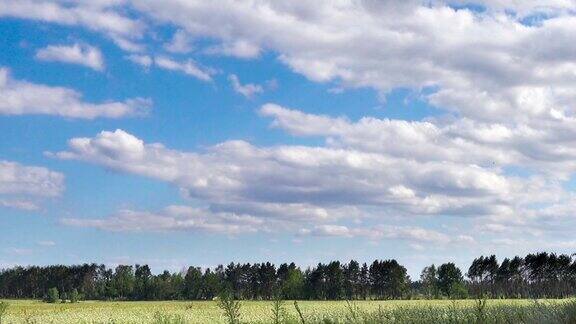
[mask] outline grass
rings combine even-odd
[[[576,300],[567,300],[549,300],[536,302],[531,300],[489,300],[485,302],[472,300],[451,301],[447,300],[383,301],[311,301],[285,302],[276,305],[273,301],[241,301],[238,323],[272,323],[281,318],[283,323],[464,323],[576,323]],[[108,302],[86,301],[75,304],[49,304],[38,301],[25,300],[7,301],[10,305],[1,323],[118,323],[154,323],[171,324],[194,323],[230,323],[226,313],[216,301],[170,302]]]

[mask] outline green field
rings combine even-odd
[[[222,311],[214,301],[166,302],[110,302],[86,301],[75,304],[49,304],[38,301],[25,300],[11,301],[9,309],[3,318],[2,324],[11,323],[227,323]],[[449,322],[477,322],[474,318],[478,301],[470,300],[451,301],[447,300],[418,300],[416,301],[356,301],[351,306],[357,309],[355,315],[350,310],[350,305],[343,301],[298,301],[299,305],[307,323],[317,323],[329,318],[328,323],[340,322],[345,323],[354,322],[352,317],[357,316],[359,323],[395,322],[405,322],[409,318],[412,323],[437,322],[440,317]],[[488,300],[484,311],[487,316],[486,322],[500,322],[495,319],[505,313],[510,319],[525,315],[525,322],[533,323],[548,322],[552,323],[561,321],[563,315],[557,312],[571,300],[549,300],[537,302],[530,300]],[[272,323],[272,303],[264,301],[243,301],[241,305],[241,323]],[[296,323],[300,321],[292,301],[284,302],[286,322]],[[372,321],[366,321],[368,313]],[[503,319],[501,322],[516,322]],[[567,317],[565,322],[569,323],[571,319]],[[539,319],[534,318],[534,314],[538,314]],[[172,322],[166,320],[172,318]]]

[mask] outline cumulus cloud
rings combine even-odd
[[[342,117],[333,117],[310,114],[272,104],[266,104],[260,110],[261,115],[273,118],[273,126],[283,129],[296,136],[315,136],[326,137],[328,146],[349,148],[366,152],[371,152],[426,161],[447,161],[491,167],[515,166],[530,167],[536,172],[564,176],[576,171],[576,166],[573,162],[576,157],[576,151],[570,148],[576,144],[576,134],[573,130],[576,125],[576,119],[560,116],[556,119],[548,121],[536,120],[528,124],[484,123],[466,119],[458,119],[451,122],[430,120],[426,121],[411,121],[366,117],[354,122]],[[396,145],[389,145],[392,140]]]
[[[37,51],[35,58],[46,61],[56,61],[75,64],[83,65],[98,71],[102,71],[104,68],[104,60],[100,51],[98,48],[89,45],[79,44],[74,44],[69,46],[63,45],[50,45]]]
[[[288,146],[260,148],[243,141],[229,141],[214,146],[205,153],[190,153],[171,150],[158,143],[146,144],[136,137],[121,130],[113,132],[104,131],[93,138],[76,138],[69,141],[70,151],[55,153],[58,158],[82,160],[125,172],[138,174],[170,182],[180,187],[190,196],[213,201],[254,201],[270,203],[304,203],[326,205],[370,205],[411,208],[416,212],[427,214],[446,213],[493,213],[494,209],[503,208],[509,196],[518,184],[494,171],[476,166],[431,161],[420,163],[416,161],[351,150],[318,147]]]
[[[308,233],[327,234],[329,229],[344,236],[369,236],[375,239],[390,238],[417,240],[415,236],[419,231],[393,227],[352,227],[334,222],[349,222],[354,219],[375,222],[401,217],[426,216],[453,216],[477,218],[504,226],[529,226],[546,215],[543,209],[533,206],[555,202],[562,206],[571,201],[559,182],[551,182],[540,177],[520,178],[507,175],[497,168],[440,160],[417,160],[383,152],[356,149],[351,147],[321,147],[289,146],[257,147],[242,141],[228,141],[209,148],[204,152],[183,152],[170,149],[159,143],[146,143],[133,135],[121,130],[104,131],[92,138],[74,138],[69,141],[69,150],[51,154],[57,158],[84,161],[122,172],[136,174],[172,183],[188,197],[202,201],[209,206],[199,213],[213,220],[220,219],[224,225],[229,219],[225,215],[240,215],[259,222],[253,231],[273,229],[297,232],[299,228],[311,228]],[[67,220],[65,224],[100,228],[110,230],[114,228],[152,230],[202,229],[180,219],[174,220],[170,213],[122,212],[104,219]],[[452,241],[456,236],[462,242],[473,241],[466,232],[451,236]]]
[[[14,79],[10,75],[9,70],[5,68],[0,68],[0,114],[9,115],[23,115],[27,114],[50,115],[54,115],[72,118],[87,119],[102,118],[117,118],[142,115],[146,113],[150,105],[150,100],[139,98],[131,99],[121,102],[88,103],[82,100],[82,95],[76,91],[68,88],[43,85]]]
[[[400,87],[423,93],[423,98],[442,109],[475,121],[504,123],[534,120],[553,120],[560,116],[572,118],[576,95],[574,67],[574,48],[571,41],[576,19],[571,13],[576,9],[571,1],[455,1],[351,2],[336,3],[332,1],[296,2],[288,4],[271,1],[248,2],[164,1],[111,2],[107,1],[80,2],[65,6],[59,2],[38,2],[30,1],[4,3],[0,11],[1,15],[80,25],[124,37],[143,33],[142,23],[121,14],[124,7],[130,7],[161,24],[169,24],[178,28],[167,50],[183,51],[188,40],[209,38],[215,42],[207,51],[247,58],[257,57],[262,51],[272,51],[293,70],[315,81],[337,83],[340,89],[351,87],[371,87],[384,94]],[[210,80],[209,73],[190,61],[181,62],[161,56],[156,64],[161,67],[193,75],[202,80]],[[470,4],[484,6],[488,10],[478,11],[455,7]],[[526,17],[540,17],[538,24],[526,25]]]
[[[397,88],[408,88],[419,93],[423,89],[432,89],[423,96],[432,104],[475,120],[492,121],[504,121],[537,117],[550,118],[556,110],[569,114],[576,101],[574,83],[574,49],[569,39],[574,29],[574,17],[569,14],[575,7],[572,2],[562,1],[549,2],[543,1],[520,2],[514,1],[448,1],[350,2],[335,3],[331,1],[299,2],[288,4],[270,1],[246,2],[166,1],[161,4],[153,1],[134,2],[136,9],[158,21],[175,25],[184,31],[199,38],[208,37],[221,43],[208,50],[244,57],[256,57],[263,49],[278,53],[280,59],[293,70],[315,81],[338,83],[340,88],[355,87],[370,87],[385,93]],[[476,11],[448,6],[478,4],[487,7],[486,11]],[[541,22],[535,25],[526,25],[524,19],[531,16],[541,16]]]
[[[342,117],[315,115],[271,104],[263,106],[259,113],[272,119],[273,125],[295,136],[322,138],[326,145],[258,147],[243,141],[228,141],[199,152],[176,151],[157,143],[147,143],[124,131],[102,132],[94,137],[71,139],[68,151],[56,153],[59,158],[80,160],[124,172],[137,174],[172,183],[189,196],[207,203],[206,213],[245,214],[262,220],[276,218],[280,209],[293,219],[313,220],[307,228],[318,226],[348,234],[358,229],[338,222],[344,213],[377,217],[434,215],[480,217],[489,224],[481,229],[487,233],[508,233],[510,228],[525,232],[550,231],[564,226],[575,200],[564,185],[576,170],[576,64],[576,49],[572,40],[576,25],[574,1],[515,1],[509,0],[445,1],[331,1],[295,2],[259,1],[255,2],[161,1],[120,1],[72,2],[66,6],[59,2],[4,2],[0,8],[0,15],[82,26],[105,33],[129,52],[138,50],[137,39],[145,29],[140,21],[124,16],[122,8],[129,7],[156,25],[166,24],[178,30],[164,49],[181,54],[198,38],[210,44],[197,52],[253,59],[270,52],[294,72],[339,91],[366,86],[384,96],[397,88],[407,89],[442,113],[438,117],[415,121],[365,117],[355,121]],[[190,75],[204,81],[211,81],[213,71],[199,66],[195,61],[141,53],[128,58],[147,68],[153,66]],[[248,97],[261,91],[258,85],[242,84],[237,77],[229,76],[234,90]],[[484,10],[467,9],[467,5],[480,5]],[[107,219],[117,221],[122,217],[114,215]]]
[[[27,166],[14,162],[0,160],[0,206],[26,210],[35,210],[39,208],[38,203],[48,198],[54,198],[60,196],[64,190],[64,175],[58,172],[52,171],[43,167],[31,166]]]
[[[263,92],[264,90],[262,86],[260,85],[249,83],[245,84],[241,84],[240,80],[239,79],[236,74],[231,74],[228,78],[231,83],[232,87],[235,92],[240,94],[247,98],[251,98],[255,95]]]
[[[75,2],[65,5],[59,1],[34,1],[2,2],[0,15],[82,26],[112,35],[118,44],[130,51],[131,35],[142,35],[146,28],[142,22],[123,15],[127,6],[157,23],[176,26],[177,31],[166,49],[181,52],[188,49],[187,42],[197,39],[209,39],[217,43],[205,51],[245,58],[254,58],[264,51],[272,51],[294,71],[315,81],[338,83],[337,88],[370,87],[385,94],[396,88],[407,88],[417,92],[427,89],[423,98],[445,110],[477,121],[506,122],[512,119],[520,121],[533,118],[550,119],[560,113],[571,117],[576,99],[574,83],[574,47],[571,41],[576,19],[572,14],[576,8],[572,1],[429,1],[375,2],[367,1],[341,2],[325,1],[281,3],[273,1],[244,2],[168,1],[115,1]],[[182,71],[207,81],[209,76],[191,61],[180,62],[160,57],[158,65],[168,69]],[[487,10],[475,11],[461,6],[471,4],[484,6]],[[525,22],[532,17],[539,22],[531,25]]]
[[[489,231],[490,235],[509,235],[507,228],[513,228],[517,234],[539,235],[534,229],[548,219],[558,221],[546,231],[564,224],[576,198],[564,189],[562,181],[539,175],[519,177],[508,174],[504,168],[487,162],[507,149],[486,150],[488,144],[473,140],[468,144],[443,128],[453,129],[453,125],[440,127],[430,122],[397,122],[373,119],[354,122],[344,118],[308,114],[267,103],[259,113],[274,118],[273,124],[299,136],[326,136],[326,146],[305,146],[287,145],[259,147],[243,141],[224,142],[200,152],[185,152],[170,149],[159,143],[148,143],[122,130],[104,131],[91,138],[74,138],[69,141],[69,150],[50,154],[56,158],[83,161],[114,170],[149,177],[174,184],[188,197],[204,202],[208,207],[196,212],[214,220],[220,219],[224,225],[230,215],[241,215],[257,222],[251,225],[252,231],[283,230],[304,234],[323,236],[334,235],[346,237],[363,236],[376,240],[385,239],[425,240],[427,235],[437,242],[452,243],[471,243],[475,241],[471,232],[452,233],[449,240],[417,226],[376,225],[371,227],[346,225],[353,219],[377,223],[383,220],[391,221],[398,217],[430,216],[443,217],[467,217],[490,226],[476,226],[480,232]],[[123,211],[103,219],[66,220],[67,224],[105,229],[146,230],[208,230],[178,219],[166,212],[155,213],[131,211]],[[381,144],[396,140],[397,148]],[[501,160],[513,167],[517,159]],[[483,162],[474,165],[472,158]]]

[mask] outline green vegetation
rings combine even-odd
[[[233,315],[235,323],[283,323],[287,324],[346,323],[472,323],[576,323],[576,301],[571,299],[557,300],[423,300],[403,301],[399,300],[381,301],[313,301],[283,302],[278,305],[270,301],[240,301],[241,307],[237,308],[237,301],[227,300],[234,312],[221,308],[221,301],[163,302],[106,302],[84,301],[78,303],[48,304],[40,301],[20,300],[9,300],[11,305],[3,319],[3,324],[38,323],[55,323],[70,324],[74,323],[161,324],[231,323],[228,313]],[[278,310],[279,317],[272,315]]]
[[[237,300],[273,300],[277,294],[283,300],[337,300],[452,299],[477,298],[484,296],[507,299],[518,298],[565,298],[576,296],[576,260],[575,256],[538,253],[499,261],[493,256],[476,258],[465,273],[452,262],[425,267],[417,281],[409,277],[406,268],[394,260],[376,260],[371,263],[333,261],[302,269],[293,263],[283,263],[277,267],[269,262],[259,263],[237,263],[205,269],[190,267],[185,271],[153,274],[147,265],[120,265],[112,270],[103,265],[87,264],[72,266],[59,265],[40,267],[36,266],[22,267],[0,270],[0,299],[42,299],[54,303],[60,300],[74,302],[80,299],[117,301],[170,300],[211,300],[227,291]]]
[[[223,310],[224,314],[228,321],[228,324],[240,324],[240,311],[241,305],[239,301],[234,300],[231,293],[222,293],[218,299],[218,306]]]
[[[0,324],[2,324],[2,320],[9,306],[10,305],[6,302],[0,302]]]
[[[57,288],[53,287],[53,288],[48,289],[46,301],[49,303],[56,303],[60,301],[60,297],[59,292]]]
[[[72,303],[76,303],[78,302],[80,297],[77,289],[73,289],[71,293],[70,294],[70,302]]]
[[[0,298],[14,298],[7,312],[5,303],[0,304],[0,321],[7,323],[157,323],[171,324],[192,323],[297,323],[301,324],[334,323],[576,323],[576,276],[576,260],[573,256],[540,253],[503,260],[500,264],[495,256],[481,257],[474,260],[465,275],[454,263],[427,266],[422,272],[418,280],[414,281],[408,276],[406,269],[395,260],[376,260],[370,264],[354,261],[321,263],[303,270],[293,263],[276,266],[270,263],[235,263],[210,269],[191,267],[182,272],[153,274],[148,266],[133,266],[120,265],[113,270],[100,265],[29,267],[17,267],[0,271]],[[39,301],[24,301],[24,297]]]

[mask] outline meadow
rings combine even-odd
[[[571,299],[559,300],[464,300],[358,301],[354,302],[338,301],[297,301],[302,317],[296,309],[293,301],[284,301],[274,307],[274,302],[266,301],[240,301],[240,318],[233,323],[576,323],[576,301]],[[2,324],[15,323],[153,323],[171,324],[192,323],[231,323],[229,319],[216,301],[122,302],[85,301],[73,304],[48,304],[40,301],[26,300],[7,300],[10,305],[1,322]]]

